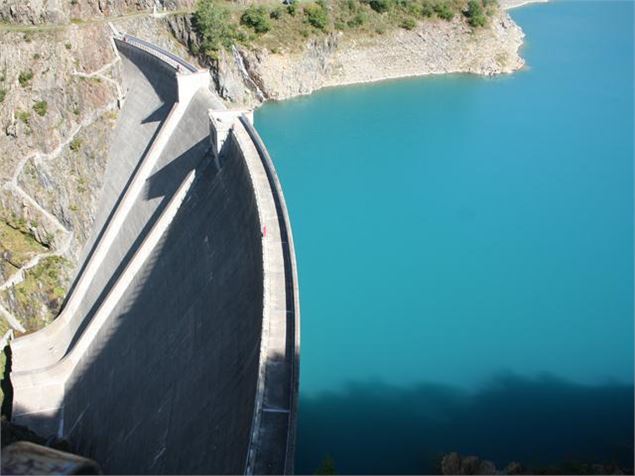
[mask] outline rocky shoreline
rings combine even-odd
[[[266,100],[282,100],[311,93],[322,88],[433,74],[468,73],[489,76],[514,72],[523,67],[524,62],[519,53],[524,37],[522,30],[501,8],[490,19],[490,25],[486,28],[475,30],[469,27],[463,18],[455,17],[452,21],[430,20],[421,22],[412,30],[398,29],[388,32],[365,37],[338,32],[309,40],[300,51],[272,52],[264,48],[234,47],[232,51],[221,52],[218,59],[208,63],[219,94],[226,102],[247,107],[255,107]],[[183,43],[194,49],[198,46],[190,22],[181,18],[168,19],[173,34]]]

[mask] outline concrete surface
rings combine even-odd
[[[212,161],[208,109],[224,107],[208,90],[196,86],[202,75],[184,83],[176,77],[176,87],[196,89],[175,97],[173,80],[158,81],[169,68],[156,64],[146,50],[137,51],[128,43],[124,53],[139,70],[148,69],[147,81],[163,105],[170,104],[171,116],[179,109],[173,125],[165,129],[170,117],[158,115],[164,121],[161,134],[145,137],[150,143],[146,156],[155,148],[160,151],[139,195],[132,201],[112,241],[96,234],[94,250],[103,247],[103,256],[73,316],[52,339],[27,335],[19,345],[34,350],[35,361],[10,375],[14,386],[13,419],[46,435],[54,434],[68,439],[78,453],[96,459],[106,473],[256,474],[292,472],[298,383],[299,307],[295,258],[284,198],[273,166],[258,135],[247,121],[236,121],[216,160]],[[106,231],[124,202],[105,199],[112,216],[103,219]],[[125,136],[135,135],[135,128],[122,128],[117,139],[127,154]],[[129,160],[115,174],[121,179],[132,166]],[[188,103],[174,102],[176,98],[189,97]],[[86,252],[88,264],[95,253]]]
[[[106,226],[123,200],[124,194],[131,184],[133,177],[145,160],[154,140],[175,102],[177,95],[175,82],[171,84],[169,77],[164,81],[156,81],[164,74],[172,74],[128,48],[121,52],[126,99],[118,120],[117,129],[109,150],[109,159],[98,213],[96,217],[92,235],[87,242],[74,282],[69,292],[60,316],[49,326],[27,337],[18,338],[12,343],[14,371],[28,370],[48,365],[56,361],[60,356],[57,350],[48,346],[61,343],[63,352],[66,348],[66,338],[58,342],[56,336],[66,325],[71,318],[76,320],[75,311],[103,259],[94,259],[95,247],[103,240]],[[93,269],[86,270],[91,261]],[[113,238],[117,231],[114,227],[112,231]],[[77,291],[82,276],[84,281]],[[135,196],[130,196],[130,200],[136,200]],[[130,135],[125,131],[135,131]]]
[[[239,146],[248,165],[257,196],[263,236],[265,303],[259,377],[256,399],[256,410],[254,426],[251,437],[246,474],[293,474],[299,375],[300,319],[297,268],[290,223],[282,189],[267,149],[247,116],[243,116],[233,129],[233,135]]]

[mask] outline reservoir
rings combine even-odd
[[[314,473],[328,454],[339,473],[421,473],[437,471],[441,455],[453,451],[492,460],[500,469],[513,460],[532,468],[581,463],[617,463],[632,471],[633,443],[633,3],[618,1],[562,2],[525,6],[510,13],[527,34],[522,52],[528,67],[512,75],[489,78],[464,75],[436,76],[322,90],[310,96],[265,105],[256,112],[255,122],[270,151],[283,184],[293,227],[299,271],[302,314],[300,397],[296,473]]]

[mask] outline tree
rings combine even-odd
[[[482,27],[486,25],[487,21],[483,8],[479,0],[469,0],[468,4],[468,8],[465,14],[468,19],[468,23],[474,28],[478,27]]]
[[[234,30],[229,21],[229,12],[224,8],[218,5],[212,0],[199,0],[194,16],[194,24],[200,36],[202,49],[207,54],[213,55],[219,50],[224,47],[229,48],[234,37]]]
[[[379,13],[383,13],[389,10],[392,4],[391,0],[370,0],[369,3],[370,7],[375,11]]]
[[[325,4],[310,4],[304,7],[304,13],[306,17],[306,21],[312,26],[318,29],[322,30],[326,29],[328,22],[328,13]]]

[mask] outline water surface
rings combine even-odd
[[[308,97],[267,105],[256,112],[256,123],[273,156],[283,184],[291,216],[299,266],[302,313],[301,392],[296,472],[313,473],[327,453],[332,456],[339,473],[431,472],[442,453],[453,451],[478,455],[503,465],[514,459],[528,465],[560,464],[565,461],[618,462],[633,468],[633,3],[627,2],[562,2],[520,8],[511,14],[528,36],[523,52],[529,67],[514,75],[492,78],[457,75],[414,79],[324,90]]]

